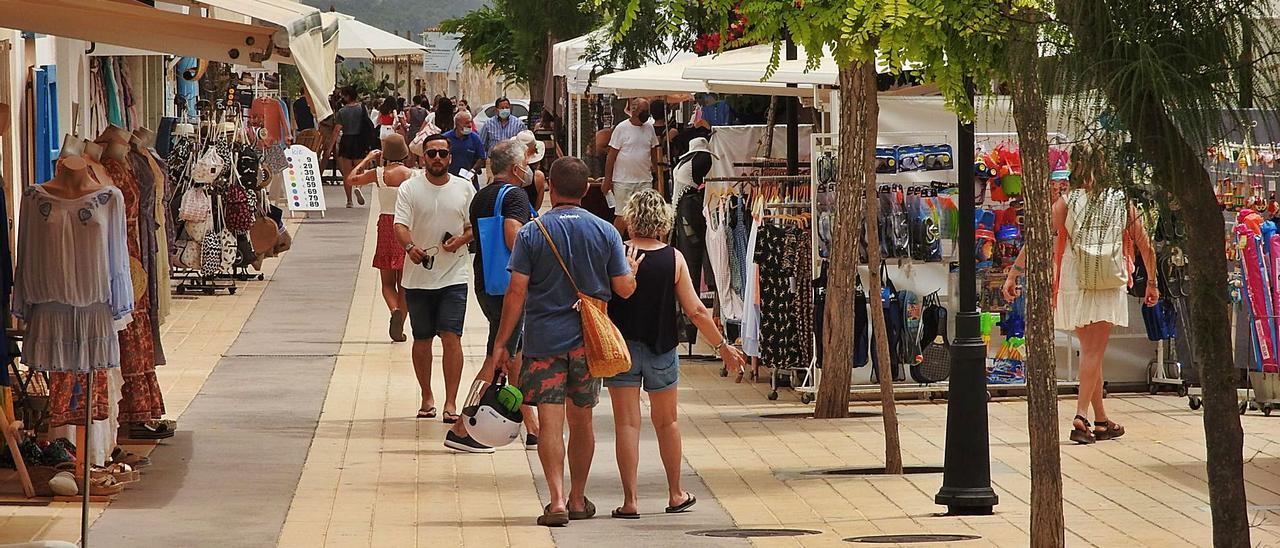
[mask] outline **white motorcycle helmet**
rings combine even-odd
[[[507,445],[518,438],[523,416],[520,407],[524,398],[518,389],[505,383],[505,379],[499,378],[492,384],[478,379],[473,385],[470,396],[463,412],[467,434],[478,443],[495,448]]]

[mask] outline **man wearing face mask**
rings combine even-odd
[[[490,151],[497,143],[514,137],[527,128],[524,122],[512,114],[510,101],[504,97],[500,97],[494,103],[497,110],[497,116],[486,121],[481,130],[481,137],[486,151]]]
[[[610,138],[602,190],[607,195],[612,194],[614,211],[622,211],[633,194],[652,187],[653,177],[659,162],[659,142],[650,117],[649,100],[642,98],[633,98],[629,106],[630,117],[616,126]],[[625,219],[620,214],[613,222],[620,232],[625,232]]]
[[[461,171],[465,169],[476,175],[485,164],[487,157],[487,150],[480,138],[472,129],[472,116],[469,111],[461,110],[454,115],[454,128],[442,134],[448,141],[451,154],[451,159],[449,170],[451,174],[461,176]]]

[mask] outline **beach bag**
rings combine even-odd
[[[922,360],[920,364],[912,368],[911,373],[914,380],[923,383],[934,383],[946,380],[950,373],[950,342],[947,333],[948,310],[941,303],[936,294],[925,296],[921,332]]]
[[[224,212],[224,218],[226,226],[233,234],[243,234],[248,232],[253,224],[253,215],[248,192],[241,186],[237,184],[232,184],[227,186],[227,191]]]
[[[1122,194],[1106,190],[1089,199],[1084,190],[1075,190],[1067,198],[1068,214],[1067,230],[1069,243],[1076,260],[1077,286],[1083,290],[1107,290],[1122,287],[1127,284],[1127,261],[1124,255],[1124,243],[1123,232],[1128,220],[1126,204]]]
[[[510,191],[519,189],[509,184],[504,184],[498,193],[494,206],[492,216],[477,219],[477,228],[482,258],[483,273],[485,284],[484,290],[487,294],[495,296],[505,295],[510,279],[510,273],[508,269],[511,253],[507,246],[505,235],[505,218],[502,214],[504,200]],[[531,217],[538,217],[530,203]]]
[[[628,347],[620,331],[608,316],[606,301],[589,296],[580,291],[550,235],[539,218],[534,220],[572,285],[579,300],[575,305],[581,316],[583,338],[587,364],[592,378],[607,378],[631,370],[631,359]]]
[[[178,218],[189,223],[201,223],[209,220],[212,213],[212,203],[204,187],[195,187],[187,190],[183,195],[178,214]]]
[[[175,247],[171,250],[170,257],[172,262],[175,266],[195,270],[201,269],[201,245],[200,240],[194,240],[180,239],[175,242]]]
[[[193,167],[191,176],[193,181],[202,184],[210,184],[216,180],[223,172],[226,167],[226,162],[216,147],[209,147],[200,157],[195,163]]]
[[[882,263],[880,268],[882,277],[881,304],[883,308],[891,369],[895,381],[906,380],[901,368],[900,349],[902,344],[904,321],[904,311],[895,285],[888,275],[887,263]],[[872,383],[878,383],[879,368],[878,355],[874,348],[874,340],[872,340],[872,348],[870,352],[872,365],[871,377]]]

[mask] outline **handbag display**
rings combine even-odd
[[[201,240],[178,239],[171,250],[170,255],[171,263],[175,266],[195,270],[199,270],[201,267],[202,254],[201,256]]]
[[[224,203],[224,218],[226,227],[234,234],[243,234],[248,232],[253,224],[253,212],[248,192],[241,186],[237,184],[230,184],[227,188],[226,197]]]
[[[178,214],[180,220],[199,223],[208,220],[212,213],[212,203],[204,186],[198,186],[187,190],[183,195]]]
[[[197,160],[192,168],[191,179],[197,183],[206,184],[210,184],[217,180],[227,166],[222,155],[219,152],[216,147],[210,147]]]
[[[620,331],[608,316],[606,301],[592,297],[581,292],[541,220],[533,219],[536,223],[572,285],[579,300],[575,305],[581,316],[583,337],[587,363],[591,378],[607,378],[631,370],[631,359],[628,347]]]

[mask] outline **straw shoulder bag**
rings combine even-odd
[[[587,366],[593,378],[607,378],[631,370],[631,359],[627,345],[620,331],[608,316],[606,301],[587,295],[581,292],[561,256],[553,240],[540,219],[534,219],[560,265],[574,288],[578,301],[574,306],[580,313]]]

